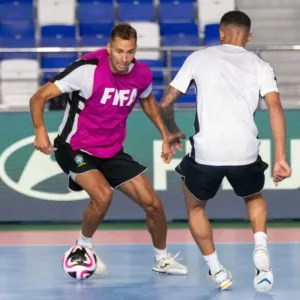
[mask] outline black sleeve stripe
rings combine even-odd
[[[67,76],[68,75],[73,71],[79,67],[83,66],[84,65],[97,65],[98,63],[98,59],[92,59],[88,60],[82,60],[76,61],[70,65],[63,71],[59,74],[50,79],[50,82],[54,83],[55,81],[60,80]]]

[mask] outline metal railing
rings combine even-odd
[[[138,53],[147,52],[152,51],[156,53],[160,53],[161,58],[163,58],[166,62],[166,66],[162,68],[152,68],[153,71],[163,71],[165,81],[163,86],[157,86],[156,88],[164,89],[171,80],[173,71],[176,71],[180,68],[172,67],[172,55],[175,53],[179,53],[181,52],[186,55],[191,52],[205,48],[206,47],[195,47],[185,46],[181,47],[177,46],[173,47],[147,48],[138,48]],[[42,53],[76,53],[78,58],[79,58],[85,53],[97,50],[102,47],[35,47],[33,48],[0,48],[0,55],[4,53],[29,53],[35,54],[35,58],[40,61]],[[260,56],[263,51],[300,51],[300,45],[248,45],[246,49],[255,53]],[[39,73],[41,79],[44,72],[46,72],[55,74],[62,71],[62,69],[50,69],[40,68]],[[295,83],[283,82],[280,85],[300,88],[300,83]],[[0,105],[0,109],[10,110],[11,108],[6,106]],[[24,107],[19,109],[28,109]]]

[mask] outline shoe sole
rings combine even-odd
[[[154,268],[153,267],[152,272],[153,272],[157,274],[168,275],[186,275],[189,273],[186,271],[167,271],[161,270]]]
[[[228,288],[232,285],[232,280],[229,280],[225,282],[220,286],[219,287],[218,289],[221,291],[222,291]]]
[[[265,293],[270,291],[273,285],[274,280],[272,271],[266,271],[262,270],[260,274],[262,273],[261,277],[260,275],[254,277],[254,282],[253,280],[254,287],[257,292]],[[260,277],[258,279],[257,277],[259,276]]]

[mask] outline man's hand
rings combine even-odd
[[[171,160],[175,154],[175,148],[180,151],[182,151],[182,144],[181,139],[185,139],[185,135],[181,132],[179,132],[174,134],[169,134],[166,140],[163,140],[161,157],[162,157],[164,163],[165,163],[169,164]]]
[[[291,175],[292,170],[291,169],[287,163],[285,159],[281,159],[283,160],[279,160],[275,161],[273,171],[273,181],[276,187],[277,185],[278,187],[278,183],[282,181]]]
[[[182,144],[181,139],[185,139],[185,135],[180,130],[179,132],[170,134],[168,136],[168,142],[170,146],[174,148],[174,146],[177,150],[182,151]]]
[[[167,140],[163,140],[162,146],[162,150],[161,157],[164,163],[169,164],[171,160],[175,154],[174,148],[170,146],[169,142]]]
[[[36,150],[38,150],[47,155],[50,155],[52,151],[56,151],[57,149],[52,145],[47,132],[45,128],[43,127],[38,127],[40,128],[36,129],[36,134],[34,144]]]

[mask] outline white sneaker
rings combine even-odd
[[[103,275],[108,273],[108,270],[106,266],[96,253],[94,250],[93,250],[95,257],[96,255],[97,267],[94,273],[96,275]]]
[[[262,246],[257,246],[254,250],[253,255],[253,259],[255,267],[254,288],[255,288],[257,292],[268,292],[272,288],[274,279],[273,278],[273,274],[271,265],[270,258],[267,248]]]
[[[92,250],[96,259],[97,266],[95,271],[94,274],[97,275],[103,275],[109,272],[106,266],[100,258],[96,253],[94,248],[92,244],[86,245],[88,244],[84,245],[78,244],[78,241],[75,243],[79,245],[79,246],[86,247]]]
[[[169,253],[168,252],[167,256],[159,260],[154,259],[154,262],[152,270],[155,272],[160,273],[171,275],[187,275],[188,271],[187,267],[179,263],[176,259],[178,257],[179,253],[174,256],[173,256]]]
[[[232,277],[231,273],[222,266],[222,269],[212,277],[211,273],[209,269],[209,278],[215,282],[219,290],[224,290],[231,286],[232,284]]]

